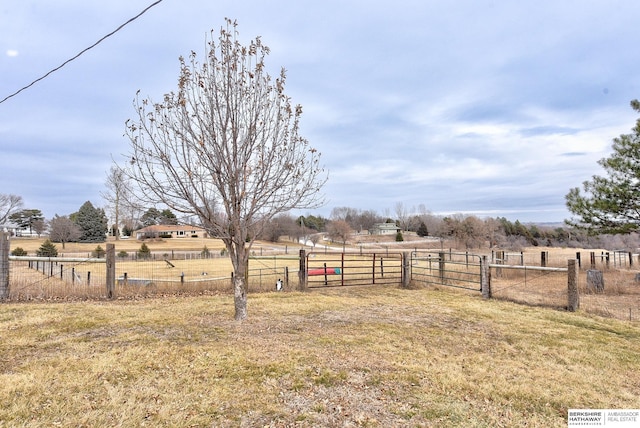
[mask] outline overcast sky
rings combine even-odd
[[[155,99],[177,88],[178,56],[204,52],[205,38],[212,28],[218,32],[226,17],[237,19],[243,43],[258,35],[272,49],[266,64],[272,75],[287,68],[286,93],[303,106],[302,133],[321,154],[330,177],[325,189],[328,205],[311,213],[328,216],[332,208],[345,206],[393,215],[399,201],[409,212],[422,205],[435,214],[463,213],[525,221],[561,221],[569,216],[563,200],[569,189],[602,172],[596,161],[610,154],[612,138],[630,131],[636,118],[628,102],[640,96],[640,33],[637,29],[640,4],[637,0],[576,1],[572,0],[348,1],[164,0],[136,20],[72,62],[20,94],[0,104],[0,193],[22,195],[26,208],[41,209],[47,218],[74,213],[87,200],[103,208],[104,181],[113,159],[120,162],[129,148],[123,123],[134,116],[133,101],[136,91]],[[83,50],[152,4],[155,0],[111,0],[107,2],[26,0],[0,2],[0,100]]]

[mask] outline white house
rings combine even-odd
[[[369,230],[370,235],[395,235],[402,229],[394,223],[375,223]]]
[[[136,231],[136,239],[140,240],[147,238],[167,237],[178,238],[188,238],[186,237],[202,238],[207,236],[205,229],[196,226],[180,225],[153,225],[142,228]]]

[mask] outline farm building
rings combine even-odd
[[[141,239],[162,237],[183,238],[189,237],[202,238],[207,236],[205,229],[196,226],[180,225],[153,225],[142,228],[136,231],[136,239],[141,240]]]
[[[395,223],[375,223],[368,232],[372,235],[394,235],[401,230]]]

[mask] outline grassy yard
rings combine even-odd
[[[318,426],[565,427],[568,408],[640,408],[640,328],[639,324],[489,300],[447,290],[404,290],[380,287],[351,287],[300,293],[266,293],[249,296],[249,320],[240,324],[233,321],[233,302],[229,295],[67,303],[0,304],[0,427],[166,426],[179,427],[314,427]]]

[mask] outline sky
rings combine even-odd
[[[327,205],[307,212],[328,217],[334,207],[349,207],[393,217],[399,204],[410,213],[426,209],[435,215],[464,214],[533,222],[560,222],[570,217],[563,199],[570,189],[603,172],[596,161],[611,154],[612,139],[631,130],[637,117],[628,104],[640,95],[640,34],[637,30],[640,3],[636,0],[521,0],[438,0],[354,1],[163,0],[131,23],[46,78],[0,104],[0,193],[23,196],[24,208],[40,209],[47,218],[75,213],[86,200],[102,208],[107,173],[113,162],[122,163],[129,148],[124,122],[134,116],[133,101],[137,92],[156,100],[177,87],[178,58],[194,51],[203,56],[210,31],[219,32],[226,17],[237,20],[241,39],[245,44],[258,35],[271,51],[265,62],[272,77],[287,69],[286,91],[293,103],[302,105],[301,134],[319,151],[330,178],[324,188]],[[111,0],[107,2],[26,0],[18,2],[0,1],[0,100],[10,95],[82,51],[152,4],[155,0]]]

